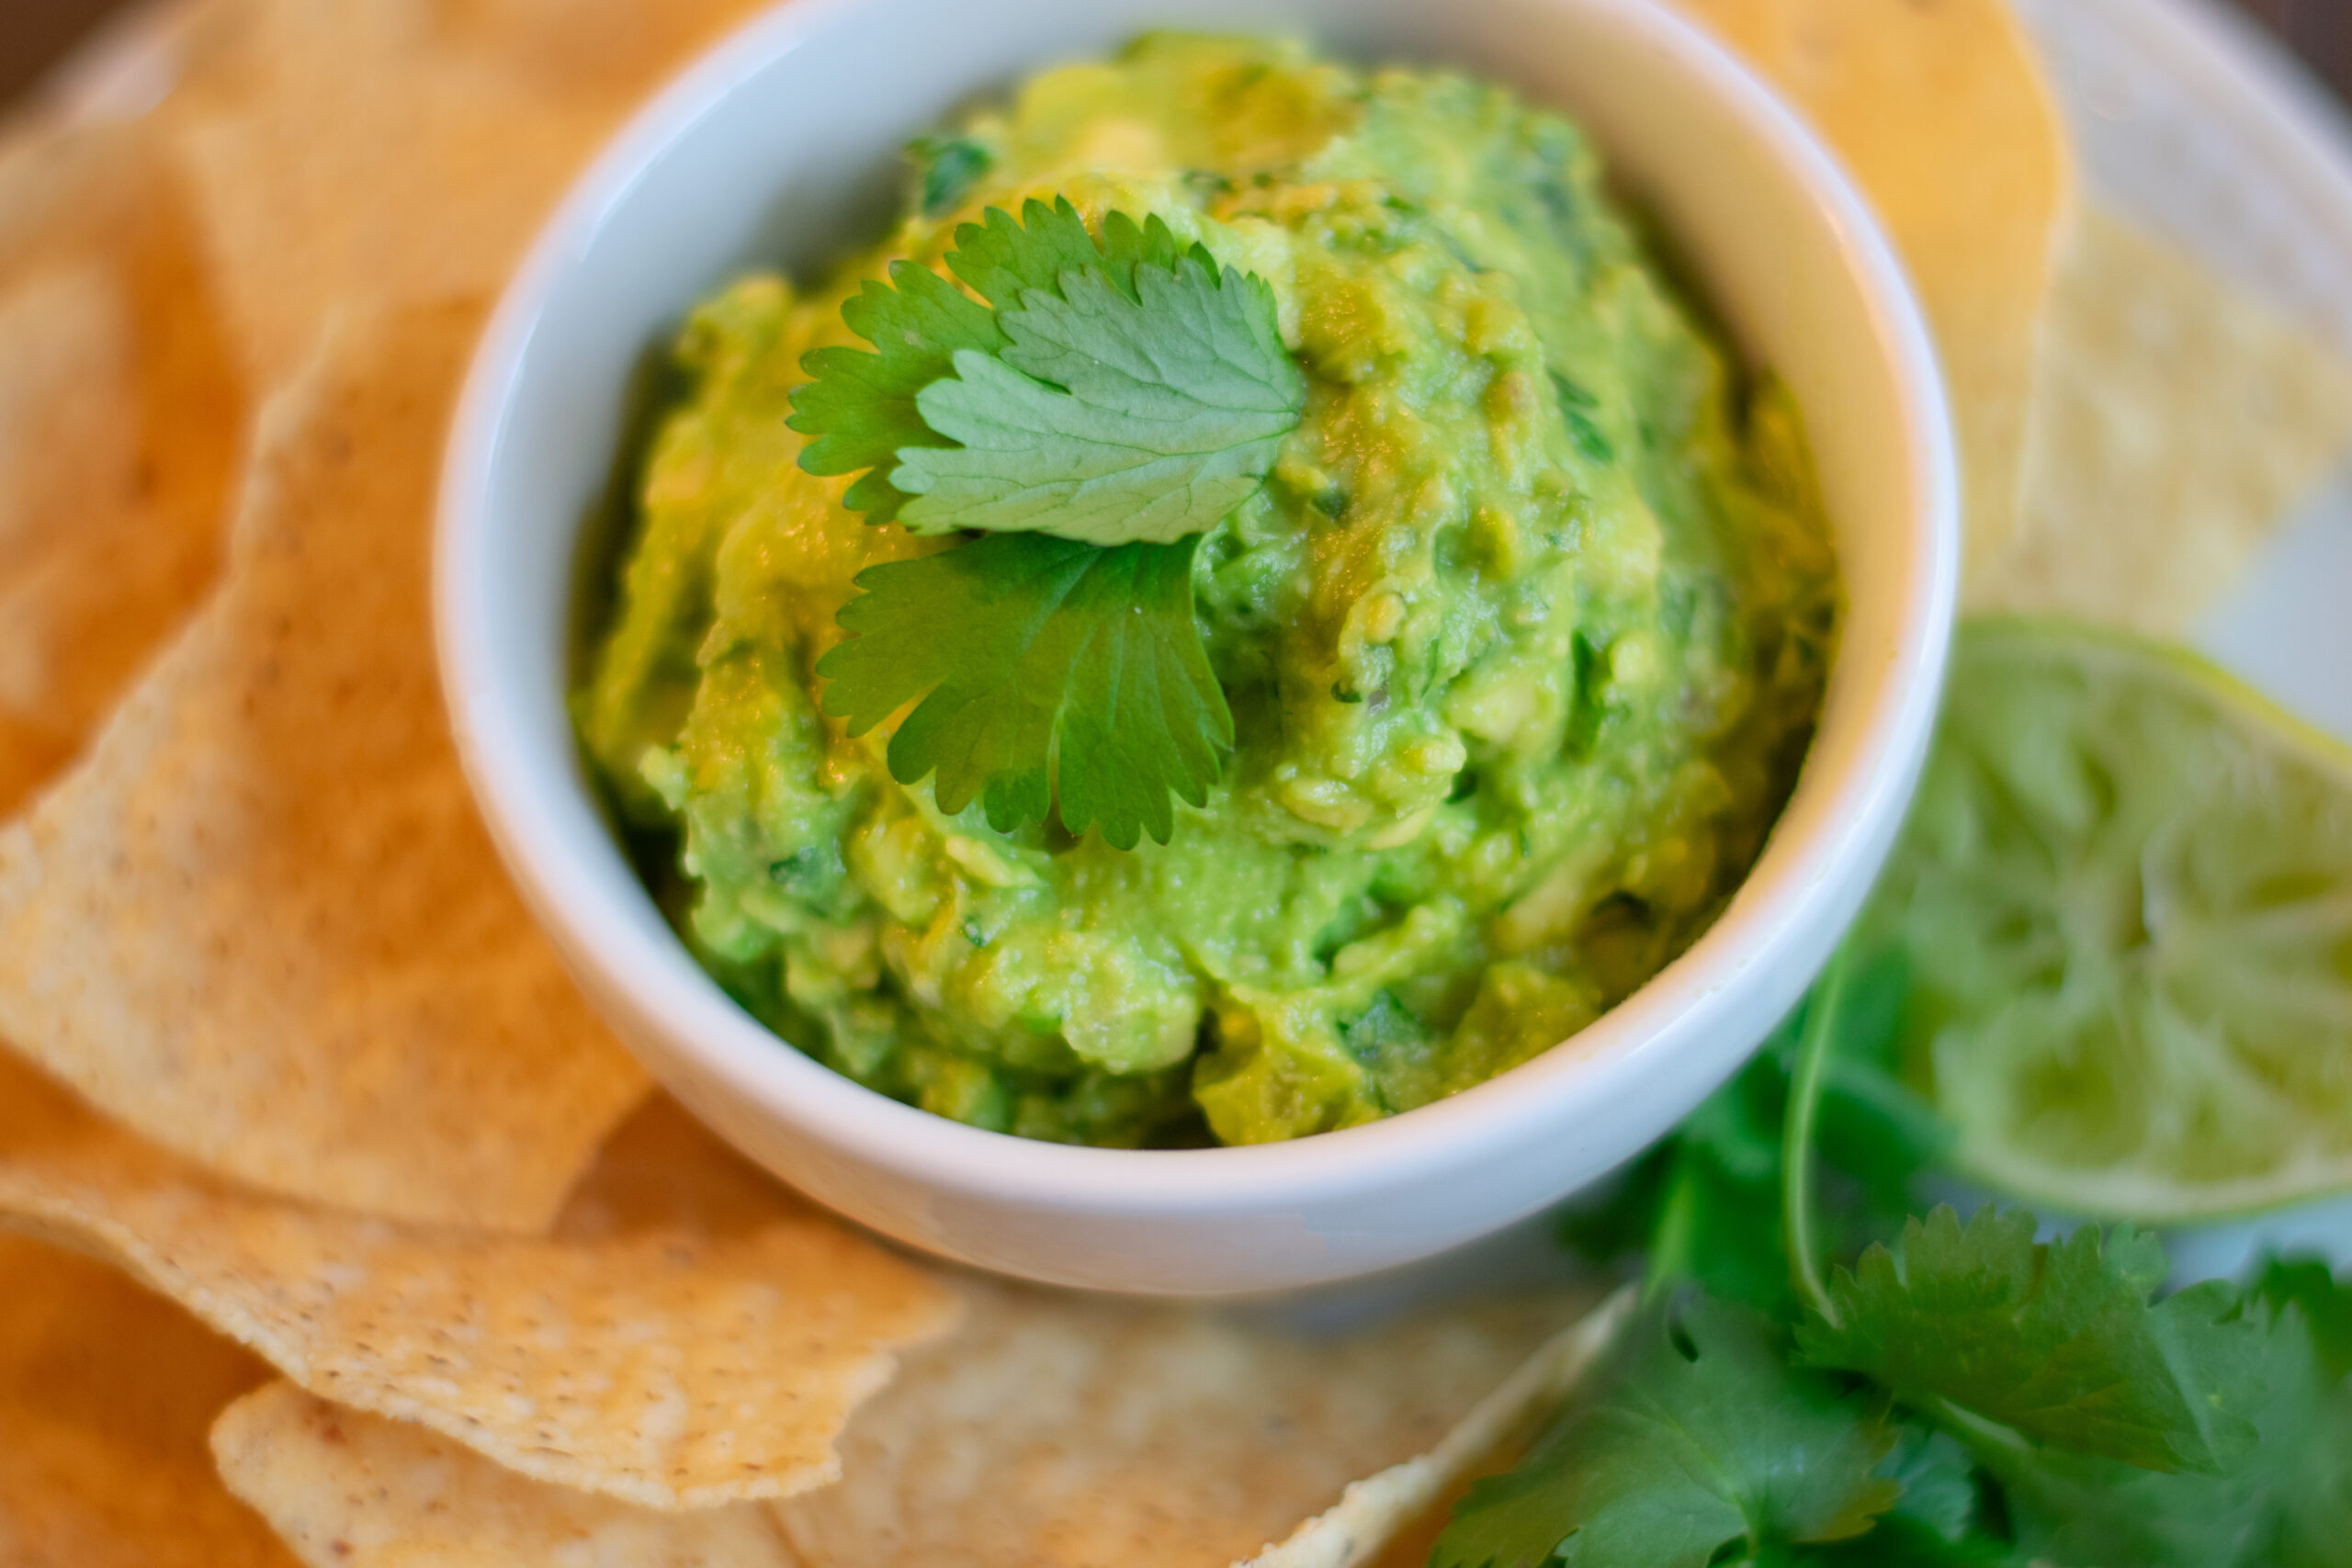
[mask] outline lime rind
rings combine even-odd
[[[1906,1072],[1960,1130],[1956,1160],[1972,1178],[2043,1205],[2154,1222],[2222,1217],[2352,1187],[2352,752],[2189,653],[2105,629],[2040,619],[1972,623],[1957,644],[1944,719],[1910,825],[1862,927],[1866,939],[1907,949],[1917,986],[1906,1026]]]
[[[2237,715],[2267,736],[2269,743],[2301,754],[2317,769],[2335,773],[2352,793],[2352,744],[2304,719],[2261,691],[2184,645],[2152,638],[2121,628],[2061,617],[1998,615],[1968,617],[1961,630],[1965,644],[2002,649],[2004,657],[2093,662],[2104,660],[2120,672],[2147,671],[2152,666],[2182,688],[2200,693],[2217,707]]]

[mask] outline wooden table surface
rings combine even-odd
[[[0,104],[12,98],[110,14],[125,7],[127,0],[0,0]],[[2233,0],[2284,36],[2338,92],[2352,101],[2352,0]],[[1850,0],[1855,4],[1883,3],[1887,0]]]

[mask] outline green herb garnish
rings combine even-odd
[[[890,739],[887,758],[894,777],[910,782],[935,771],[937,805],[952,814],[978,798],[998,829],[1044,818],[1058,788],[1060,819],[1075,834],[1092,823],[1114,848],[1132,848],[1143,830],[1164,843],[1173,829],[1170,792],[1200,806],[1233,737],[1232,721],[1193,624],[1190,566],[1195,542],[1104,548],[1035,534],[989,536],[937,554],[868,569],[840,619],[854,635],[829,653],[819,668],[831,681],[824,705],[861,734],[918,694],[924,698]]]
[[[1001,832],[1057,814],[1072,834],[1092,827],[1118,849],[1172,833],[1170,795],[1200,806],[1233,740],[1232,719],[1192,615],[1191,567],[1196,540],[1258,489],[1305,408],[1306,380],[1281,344],[1271,288],[1176,240],[1162,220],[1108,215],[1098,241],[1066,200],[960,226],[945,265],[980,300],[926,268],[902,261],[843,306],[844,321],[875,352],[833,346],[808,354],[790,426],[809,436],[800,465],[816,475],[862,474],[844,497],[852,508],[921,534],[978,533],[940,555],[868,569],[839,620],[854,636],[820,660],[825,707],[860,735],[913,702],[888,752],[892,777],[910,785],[934,772],[941,809],[957,812],[976,798]]]
[[[2041,1241],[2031,1214],[1986,1208],[1965,1223],[1949,1207],[1897,1221],[1886,1210],[1947,1143],[1889,1069],[1905,980],[1903,965],[1839,960],[1791,1027],[1637,1170],[1612,1204],[1578,1221],[1571,1235],[1590,1249],[1645,1241],[1649,1300],[1605,1372],[1575,1398],[1514,1472],[1475,1484],[1435,1549],[1432,1568],[1521,1568],[1607,1562],[1614,1568],[1840,1568],[1976,1564],[2058,1568],[2314,1568],[2345,1562],[2352,1516],[2352,1292],[2319,1266],[2274,1264],[2247,1289],[2213,1281],[2161,1296],[2167,1263],[2155,1241],[2126,1225]],[[1823,1272],[1821,1253],[1856,1260]]]
[[[1901,1495],[1900,1484],[1878,1473],[1897,1438],[1876,1403],[1825,1375],[1789,1365],[1764,1318],[1702,1297],[1674,1311],[1653,1309],[1629,1327],[1611,1374],[1556,1425],[1516,1472],[1473,1485],[1434,1560],[1449,1568],[1531,1568],[1554,1560],[1580,1568],[1625,1568],[1635,1563],[1708,1565],[1721,1548],[1736,1541],[1818,1542],[1860,1536]]]
[[[926,218],[939,218],[960,205],[971,189],[994,165],[995,156],[984,143],[968,136],[919,137],[909,145],[908,153],[920,171],[914,202]]]
[[[2038,1245],[2031,1215],[1984,1210],[1963,1225],[1949,1207],[1906,1223],[1896,1251],[1876,1243],[1828,1286],[1828,1316],[1817,1314],[1797,1325],[1797,1346],[1813,1365],[1860,1373],[1916,1407],[1949,1404],[2005,1426],[2029,1439],[2153,1470],[2219,1474],[2251,1449],[2256,1436],[2250,1417],[2261,1345],[2255,1325],[2239,1315],[2236,1290],[2213,1280],[2150,1303],[2167,1273],[2165,1254],[2156,1241],[2125,1224],[2105,1238],[2092,1226],[2050,1245]]]
[[[1305,378],[1279,342],[1272,291],[1258,276],[1222,272],[1197,247],[1168,268],[1147,263],[1133,269],[1132,294],[1100,270],[1066,270],[1056,293],[1033,288],[998,319],[1010,343],[995,355],[966,348],[954,355],[956,376],[924,388],[916,402],[927,424],[960,446],[907,448],[892,483],[913,495],[899,518],[915,530],[1038,531],[1100,545],[1166,543],[1209,529],[1259,486],[1305,406]]]

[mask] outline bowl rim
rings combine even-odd
[[[800,46],[853,19],[867,0],[794,0],[741,23],[672,79],[602,150],[547,221],[503,295],[478,345],[457,406],[438,496],[432,603],[440,676],[462,767],[507,868],[591,993],[601,978],[664,1026],[673,1045],[773,1122],[921,1183],[1001,1203],[1170,1217],[1292,1211],[1359,1190],[1374,1175],[1390,1186],[1457,1166],[1464,1145],[1531,1134],[1561,1109],[1651,1067],[1649,1051],[1694,1015],[1728,1009],[1739,974],[1773,959],[1839,892],[1831,871],[1886,835],[1909,795],[1886,781],[1917,770],[1940,694],[1956,606],[1960,530],[1958,465],[1949,400],[1937,354],[1907,275],[1871,209],[1838,160],[1777,94],[1702,28],[1655,0],[1549,0],[1636,25],[1706,82],[1791,174],[1844,242],[1868,320],[1900,391],[1910,476],[1908,599],[1898,615],[1894,663],[1870,703],[1844,716],[1858,737],[1842,775],[1812,780],[1817,735],[1796,788],[1828,794],[1804,844],[1785,843],[1786,809],[1725,909],[1686,952],[1568,1042],[1452,1097],[1377,1122],[1270,1145],[1145,1151],[1055,1144],[972,1127],[895,1100],[821,1064],[740,1008],[662,923],[668,945],[640,942],[636,913],[613,906],[561,834],[532,805],[536,770],[508,709],[535,699],[499,684],[487,628],[498,599],[477,545],[492,531],[491,484],[523,368],[549,292],[591,250],[608,216],[654,164],[721,101]],[[652,901],[632,874],[628,885],[649,911]]]

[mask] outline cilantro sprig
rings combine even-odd
[[[913,704],[887,751],[892,777],[910,785],[932,774],[941,809],[958,812],[977,798],[999,831],[1057,814],[1073,835],[1092,827],[1116,849],[1172,834],[1171,796],[1202,805],[1234,739],[1231,716],[1193,621],[1190,575],[1196,541],[1259,488],[1306,407],[1306,379],[1282,344],[1270,286],[1179,243],[1163,220],[1107,214],[1098,239],[1069,203],[1030,201],[1018,222],[1000,209],[958,228],[946,265],[955,280],[904,260],[842,306],[844,321],[873,351],[831,346],[808,355],[789,425],[808,436],[799,464],[814,475],[859,474],[843,499],[874,524],[897,523],[920,535],[976,534],[938,555],[868,569],[839,620],[853,636],[820,660],[825,708],[860,735]]]
[[[2259,1392],[2260,1335],[2238,1312],[2237,1292],[2216,1280],[2150,1303],[2168,1269],[2155,1240],[2126,1224],[2106,1237],[2091,1226],[2048,1245],[2037,1244],[2032,1215],[1985,1209],[1963,1224],[1949,1207],[1906,1222],[1896,1248],[1873,1243],[1851,1270],[1839,1270],[1828,1287],[1828,1314],[1814,1313],[1795,1329],[1799,1351],[1810,1365],[1859,1373],[1915,1407],[1958,1406],[2039,1443],[2157,1471],[2220,1475],[2255,1446],[2254,1410]]]
[[[1574,1568],[1617,1568],[1632,1562],[1703,1568],[1734,1541],[1821,1542],[1863,1535],[1900,1497],[1901,1485],[1878,1472],[1897,1441],[1878,1403],[1823,1375],[1787,1364],[1767,1320],[1744,1309],[1700,1298],[1671,1311],[1652,1310],[1629,1327],[1616,1370],[1549,1433],[1517,1472],[1475,1483],[1438,1551],[1441,1563],[1531,1568],[1556,1560]]]
[[[1902,968],[1843,958],[1758,1059],[1641,1165],[1610,1205],[1577,1221],[1571,1236],[1589,1251],[1635,1247],[1647,1256],[1648,1301],[1603,1375],[1574,1400],[1515,1472],[1473,1486],[1432,1553],[1432,1568],[1527,1568],[1605,1562],[1622,1568],[1694,1568],[1724,1562],[1822,1568],[1981,1564],[2046,1568],[2318,1568],[2352,1560],[2352,1290],[2317,1264],[2274,1264],[2247,1289],[2212,1280],[2164,1295],[2168,1265],[2156,1241],[2127,1225],[2043,1239],[2031,1214],[1987,1206],[1965,1222],[1950,1207],[1901,1215],[1947,1136],[1892,1070],[1906,979]]]
[[[1193,624],[1191,571],[1194,538],[1164,547],[1135,544],[1105,548],[1034,534],[989,536],[941,553],[871,568],[857,580],[866,591],[843,607],[841,623],[854,634],[819,665],[831,681],[825,705],[861,734],[899,708],[911,687],[929,694],[893,734],[886,755],[894,777],[910,782],[933,773],[939,808],[954,814],[978,797],[992,826],[1042,820],[1054,802],[1048,761],[1059,755],[1059,813],[1074,833],[1095,822],[1114,847],[1132,848],[1139,829],[1164,843],[1173,831],[1170,791],[1197,807],[1233,739],[1232,721]]]

